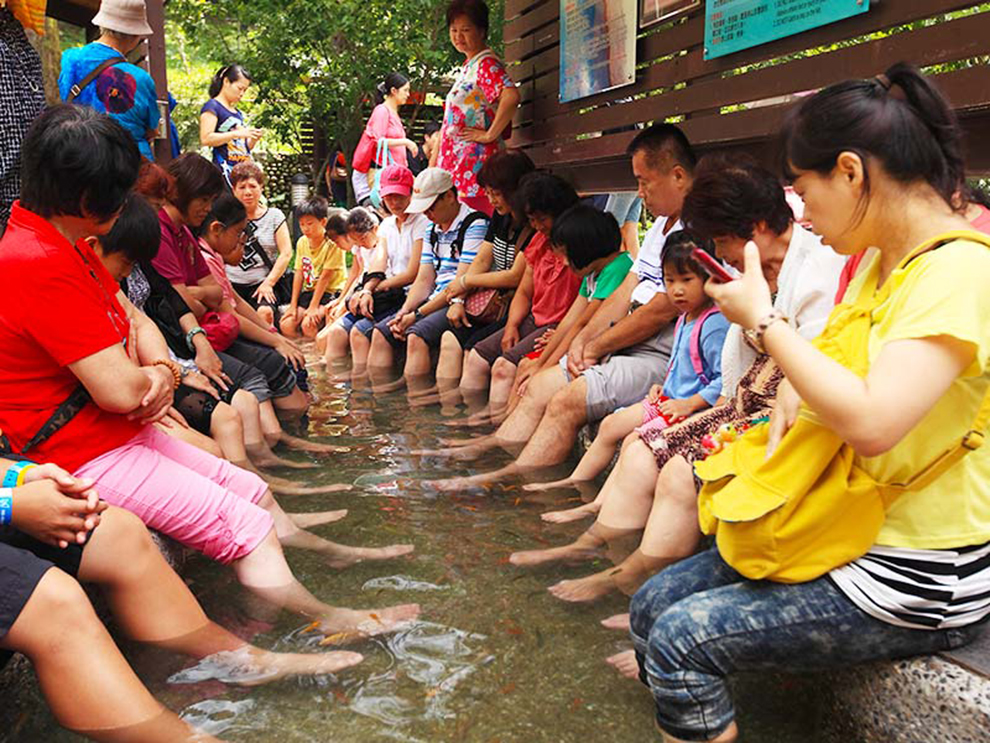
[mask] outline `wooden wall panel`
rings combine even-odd
[[[874,7],[866,14],[713,60],[703,60],[704,8],[642,32],[637,42],[637,79],[633,85],[564,104],[558,101],[559,53],[559,0],[506,0],[505,57],[512,75],[520,87],[522,104],[515,118],[512,145],[526,149],[537,163],[569,173],[584,190],[600,190],[632,187],[623,151],[636,132],[622,128],[674,118],[701,151],[742,147],[771,158],[780,121],[795,98],[842,79],[875,75],[896,61],[906,60],[925,67],[935,66],[938,78],[974,137],[990,119],[990,12],[979,12],[980,0],[873,0]],[[970,163],[983,172],[990,166],[990,157],[974,147]],[[943,15],[971,8],[978,12],[948,20]]]

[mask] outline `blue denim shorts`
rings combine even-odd
[[[927,654],[961,646],[980,633],[979,625],[943,630],[908,629],[877,620],[854,606],[827,576],[800,585],[748,580],[727,565],[714,547],[660,571],[641,587],[631,601],[631,631],[642,680],[649,686],[655,701],[657,722],[666,733],[683,741],[708,741],[717,737],[732,723],[735,715],[727,681],[728,674],[745,671],[814,671],[879,660]]]
[[[343,330],[349,334],[353,327],[355,328],[366,337],[370,337],[375,325],[375,321],[366,317],[353,315],[352,313],[348,312],[339,319],[337,323]]]

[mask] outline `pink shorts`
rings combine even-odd
[[[80,467],[73,475],[94,479],[101,498],[113,505],[127,509],[141,518],[146,525],[213,559],[226,564],[250,554],[273,527],[272,516],[258,504],[269,488],[260,477],[148,426],[143,431],[125,444],[104,454]]]
[[[635,432],[640,435],[651,430],[663,430],[671,425],[659,410],[659,403],[668,399],[666,396],[661,396],[657,403],[653,403],[647,397],[642,401],[643,421],[642,425],[636,428]]]

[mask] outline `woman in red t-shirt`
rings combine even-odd
[[[128,135],[81,107],[57,106],[41,115],[24,141],[22,163],[25,186],[0,245],[0,272],[11,284],[0,297],[0,425],[14,450],[43,461],[51,461],[81,477],[93,478],[103,500],[134,512],[149,526],[222,563],[230,564],[243,585],[291,610],[317,619],[328,632],[363,632],[366,624],[382,629],[418,614],[418,605],[407,605],[371,613],[334,608],[319,601],[296,580],[285,560],[281,544],[320,551],[334,567],[411,552],[406,544],[375,551],[334,545],[302,530],[278,505],[262,479],[162,433],[150,425],[166,415],[181,374],[151,321],[130,323],[127,299],[83,238],[108,232],[138,171],[139,157]],[[53,429],[43,441],[32,441],[45,426]],[[69,399],[82,400],[71,412],[63,408]],[[136,358],[154,360],[139,367]]]

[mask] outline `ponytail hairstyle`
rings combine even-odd
[[[407,84],[409,80],[406,76],[398,72],[391,72],[376,88],[375,104],[378,105],[384,102],[385,98],[390,95],[392,90],[400,88]]]
[[[831,173],[841,152],[846,151],[857,153],[866,165],[874,159],[890,177],[902,184],[925,181],[949,204],[958,209],[966,207],[959,195],[967,193],[960,131],[955,115],[941,92],[912,65],[898,62],[876,78],[846,81],[825,88],[792,110],[782,130],[785,176],[794,181],[798,171],[812,171],[824,175]],[[864,170],[864,197],[858,209],[860,220],[866,209],[870,186],[868,171]]]
[[[221,91],[225,80],[231,83],[237,82],[238,80],[245,79],[250,82],[253,78],[242,65],[234,63],[221,68],[213,77],[208,90],[208,94],[210,98],[215,98]]]

